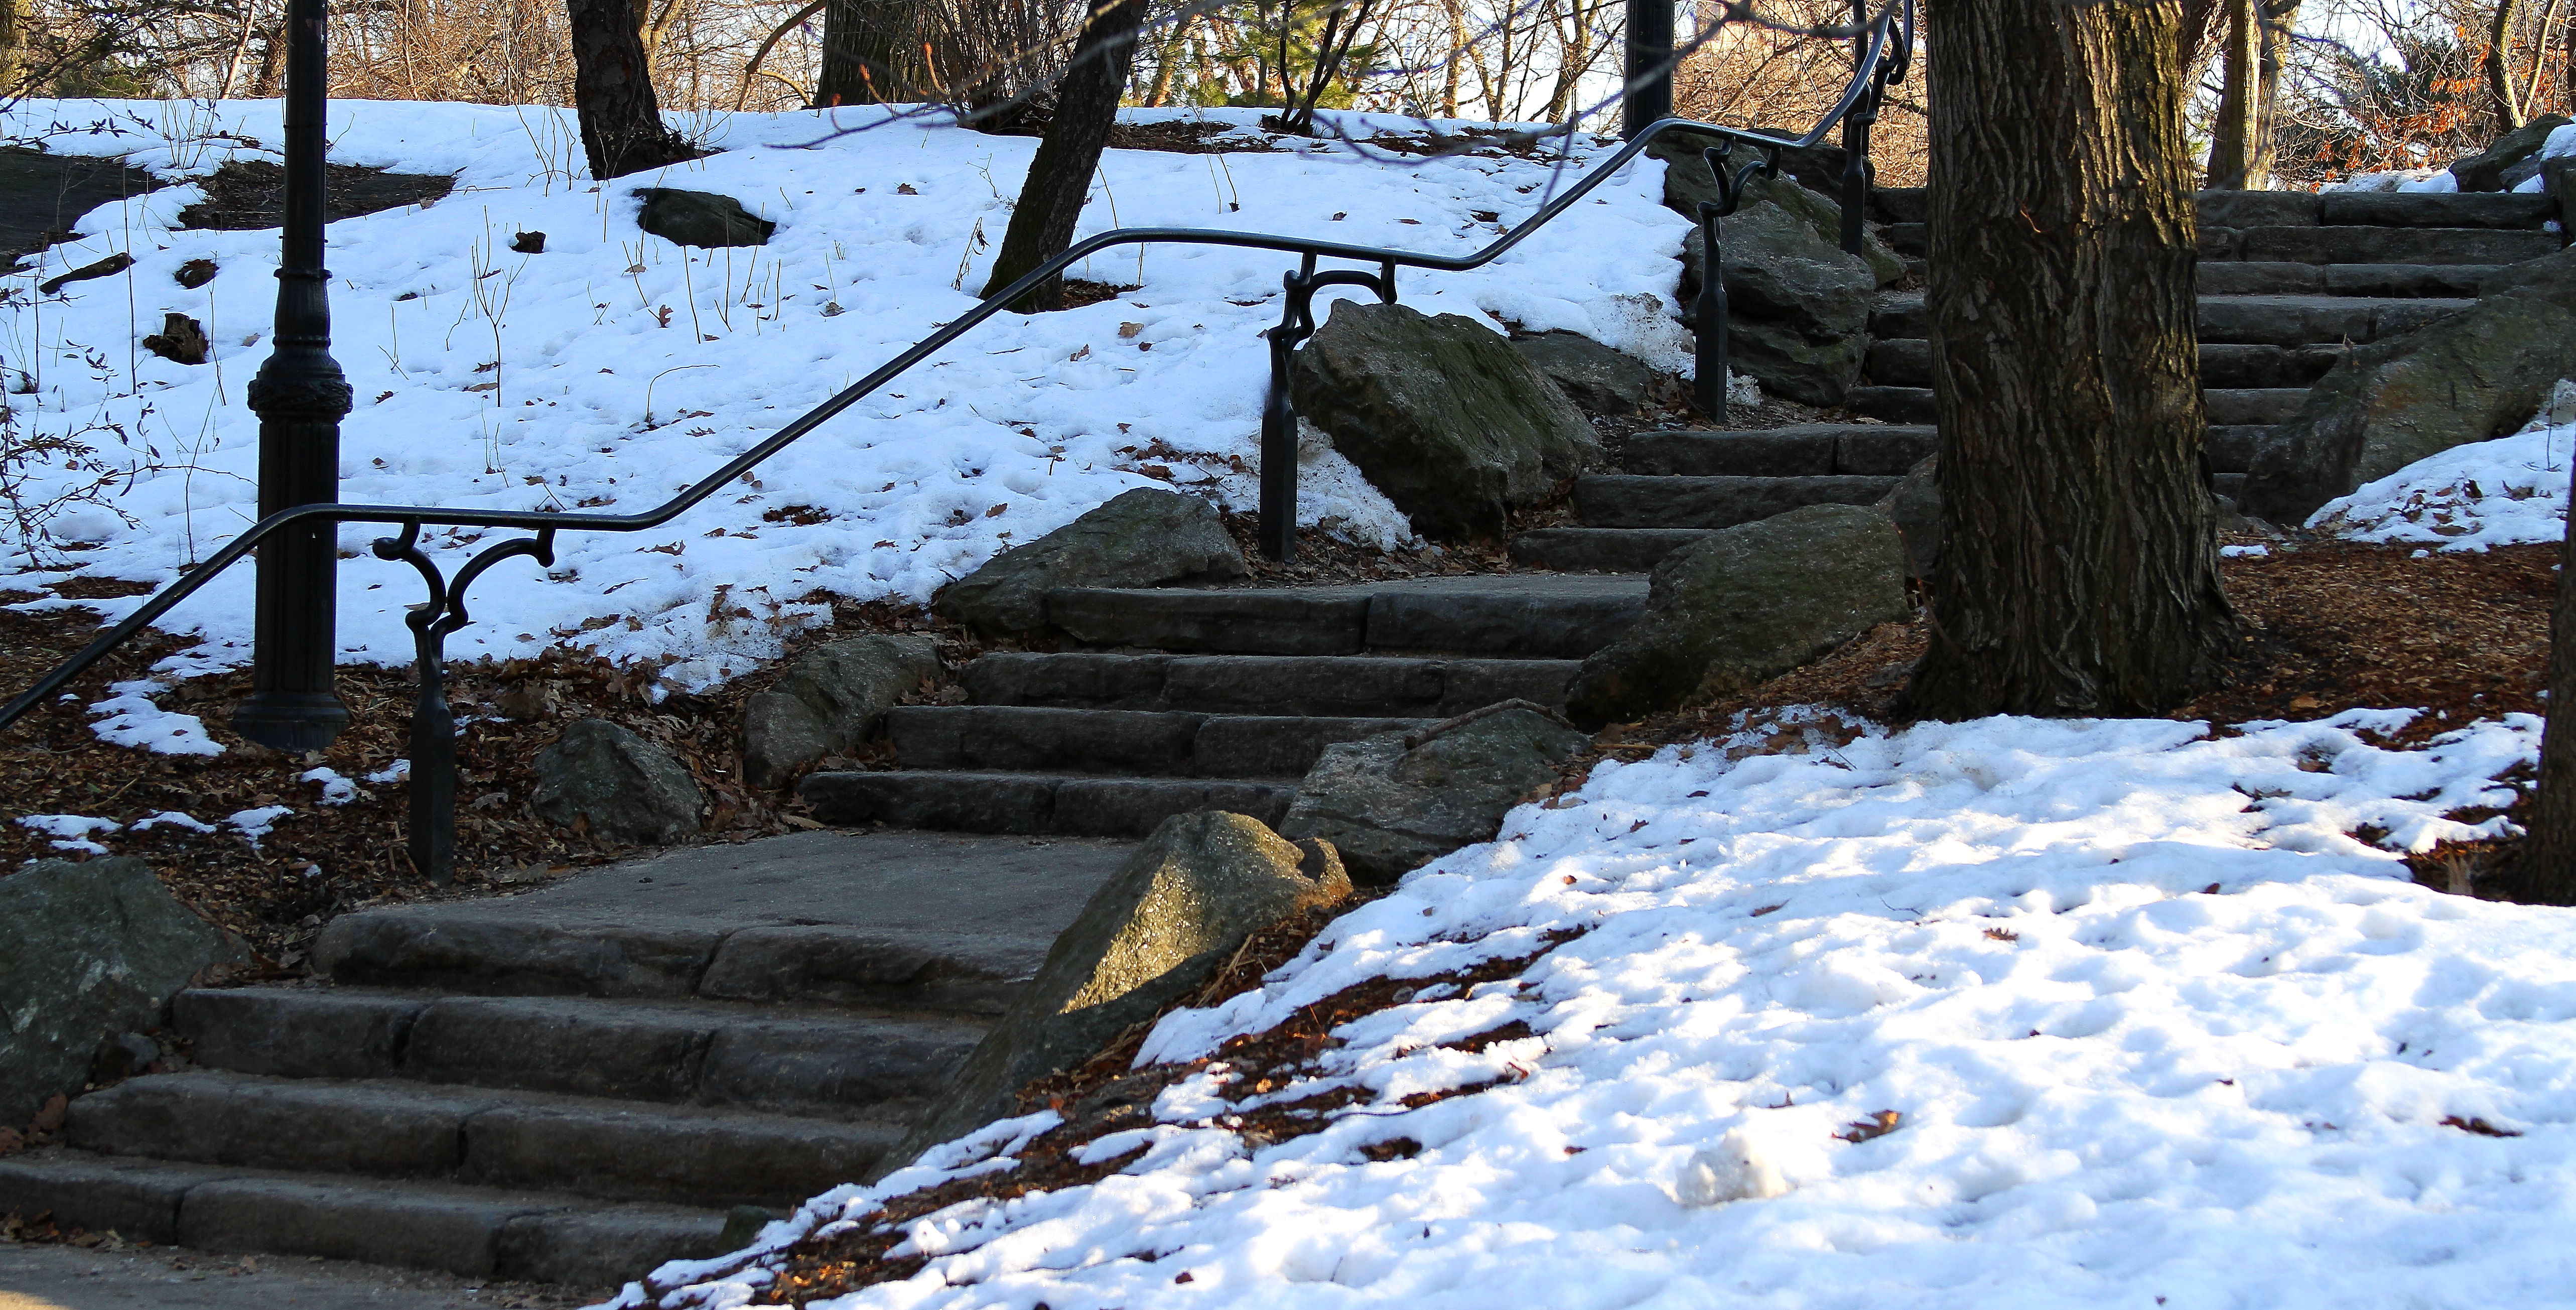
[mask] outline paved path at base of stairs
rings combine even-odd
[[[0,1310],[493,1310],[497,1307],[524,1307],[528,1310],[569,1310],[606,1294],[550,1285],[504,1285],[424,1271],[263,1255],[246,1267],[240,1257],[169,1248],[109,1252],[62,1245],[0,1244]]]

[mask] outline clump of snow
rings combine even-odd
[[[103,818],[66,814],[20,816],[15,820],[20,825],[45,834],[55,849],[90,855],[108,855],[108,848],[90,839],[92,833],[115,832],[121,827],[117,822]]]
[[[703,117],[716,156],[596,186],[580,175],[568,109],[343,100],[330,105],[332,161],[458,176],[447,199],[332,223],[334,349],[358,396],[344,427],[342,500],[513,510],[651,508],[974,304],[1037,139],[986,135],[880,108]],[[1291,255],[1165,244],[1098,255],[1074,274],[1135,289],[1080,310],[999,317],[855,406],[723,494],[653,533],[566,533],[551,571],[512,559],[479,580],[450,658],[523,657],[560,645],[658,665],[670,686],[700,686],[747,670],[828,612],[807,595],[920,600],[1003,549],[1035,539],[1129,488],[1162,484],[1249,507],[1269,352]],[[0,543],[0,569],[51,566],[62,544],[87,544],[85,574],[166,583],[255,519],[256,424],[239,386],[267,355],[277,233],[180,230],[176,217],[203,189],[183,183],[82,215],[77,237],[29,260],[4,308],[15,422],[88,441],[119,474],[105,503],[52,517],[47,543]],[[1079,235],[1119,226],[1198,226],[1313,236],[1450,255],[1481,247],[1617,145],[1583,135],[1565,160],[1486,153],[1391,165],[1338,142],[1269,149],[1255,109],[1185,113],[1236,127],[1247,150],[1219,155],[1109,150]],[[1690,367],[1673,259],[1691,223],[1661,205],[1661,163],[1644,159],[1494,264],[1472,273],[1400,272],[1403,303],[1492,325],[1579,331],[1677,372]],[[26,100],[0,114],[0,129],[67,153],[116,153],[165,172],[198,177],[230,159],[275,159],[280,104]],[[400,665],[413,657],[404,608],[422,598],[410,570],[367,556],[377,526],[342,530],[340,658]],[[780,225],[767,247],[687,251],[636,229],[639,187],[720,191]],[[1337,453],[1304,456],[1300,520],[1375,546],[1409,541],[1411,528]],[[235,568],[164,622],[207,639],[200,660],[217,666],[247,658],[252,570]],[[133,348],[173,311],[205,324],[212,362],[186,367]],[[447,572],[514,533],[428,532],[422,547]],[[31,283],[118,252],[133,268],[37,297]],[[30,495],[48,498],[98,473],[66,464],[31,469]],[[1406,120],[1345,115],[1353,135],[1420,130]],[[222,271],[195,291],[171,275],[200,258]],[[514,253],[514,233],[546,232],[543,253]],[[83,601],[117,619],[139,600]]]
[[[2222,738],[2191,722],[1992,719],[1812,740],[1810,752],[1745,757],[1704,743],[1600,768],[1572,797],[1508,815],[1501,840],[1446,856],[1336,923],[1256,992],[1158,1023],[1140,1060],[1189,1061],[1366,979],[1424,978],[1550,949],[1516,979],[1423,992],[1341,1026],[1309,1075],[1248,1102],[1225,1098],[1223,1062],[1197,1068],[1156,1100],[1139,1159],[1097,1184],[959,1204],[908,1223],[896,1253],[924,1260],[912,1277],[833,1301],[835,1307],[1309,1307],[1528,1304],[1998,1307],[2512,1305],[2560,1296],[2556,1250],[2576,1209],[2565,1124],[2576,1110],[2576,913],[2448,896],[2410,882],[2396,852],[2503,830],[2444,816],[2510,799],[2497,774],[2534,759],[2542,723],[2523,714],[2461,728],[2413,750],[2383,744],[2414,712],[2356,710],[2319,723],[2252,723]],[[730,1259],[668,1266],[654,1278],[670,1306],[740,1305],[800,1236],[868,1225],[880,1198],[972,1170],[1011,1169],[1012,1144],[1052,1125],[1041,1116],[996,1126],[872,1187],[835,1188]],[[1319,1133],[1256,1148],[1229,1128],[1245,1107],[1333,1088],[1366,1093]],[[1401,1136],[1419,1153],[1371,1161],[1362,1149]],[[1461,1043],[1517,1020],[1529,1036]],[[1407,1110],[1405,1096],[1463,1091]]]
[[[2325,191],[2349,191],[2372,192],[2444,190],[2456,189],[2456,181],[2445,166],[2353,174],[2338,181],[2325,184],[2321,189]],[[2450,179],[2450,187],[2440,186],[2438,179]]]
[[[136,821],[130,826],[132,831],[143,832],[157,826],[170,825],[201,833],[211,833],[217,831],[215,825],[208,824],[183,811],[159,811]]]
[[[325,806],[338,806],[347,804],[363,795],[354,781],[325,766],[312,769],[300,775],[300,780],[318,784],[321,788],[319,803]]]
[[[2385,543],[2428,543],[2446,551],[2481,551],[2494,546],[2558,542],[2564,539],[2571,452],[2576,452],[2576,381],[2560,381],[2549,404],[2523,431],[2503,438],[2461,445],[2425,458],[2320,507],[2307,523],[2310,528],[2355,540]]]
[[[2268,544],[2252,544],[2230,545],[2220,547],[2219,554],[2225,558],[2257,558],[2266,557],[2271,553]]]
[[[372,785],[382,785],[406,782],[409,779],[411,768],[409,759],[396,759],[385,768],[365,775],[363,781]]]
[[[222,755],[224,749],[209,736],[200,717],[161,709],[150,698],[167,688],[163,682],[148,679],[111,683],[111,696],[88,704],[90,712],[104,716],[91,723],[94,734],[111,745],[141,748],[164,754],[202,756]]]
[[[222,823],[235,829],[256,849],[277,822],[293,812],[291,807],[282,805],[270,805],[235,812],[224,819]]]

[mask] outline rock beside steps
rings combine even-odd
[[[2201,241],[2197,325],[2215,492],[2232,498],[2242,486],[2258,443],[2272,425],[2288,419],[2349,346],[2398,337],[2469,306],[2485,281],[2503,266],[2556,252],[2561,238],[2540,226],[2555,215],[2555,201],[2541,195],[2242,192],[2203,192],[2199,198]],[[1716,530],[1808,505],[1873,503],[1936,443],[1928,321],[1921,293],[1883,294],[1872,315],[1866,368],[1848,406],[1858,422],[1753,430],[1685,430],[1632,436],[1619,471],[1582,477],[1574,490],[1579,525],[1520,534],[1512,545],[1520,562],[1550,569],[1637,573]],[[1920,190],[1881,190],[1875,200],[1887,242],[1920,269],[1929,244]]]
[[[737,847],[703,847],[609,868],[514,898],[359,911],[333,922],[318,946],[320,982],[182,991],[172,1010],[197,1068],[126,1081],[72,1101],[65,1146],[0,1159],[0,1210],[53,1213],[58,1223],[213,1251],[317,1256],[591,1287],[616,1286],[671,1258],[713,1256],[749,1240],[749,1226],[829,1187],[867,1175],[1035,969],[1055,935],[1125,854],[1125,843],[822,832]]]

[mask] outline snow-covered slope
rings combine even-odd
[[[704,117],[692,129],[724,152],[694,164],[593,186],[564,110],[445,104],[334,102],[332,160],[459,175],[448,199],[331,225],[335,348],[359,399],[344,428],[343,499],[475,507],[650,506],[879,364],[973,302],[1036,142],[861,111]],[[920,599],[1012,543],[1029,541],[1121,491],[1166,477],[1248,509],[1267,350],[1287,256],[1166,245],[1096,259],[1081,276],[1139,288],[1108,304],[990,323],[765,467],[753,481],[654,534],[568,537],[550,577],[516,561],[487,576],[451,655],[524,655],[556,642],[674,663],[667,676],[693,686],[739,671],[820,610],[806,595]],[[276,233],[173,230],[192,184],[91,212],[70,241],[9,282],[0,345],[18,429],[75,435],[109,468],[144,467],[101,506],[71,505],[47,523],[56,541],[89,542],[88,573],[162,582],[253,520],[256,423],[241,388],[268,352]],[[1569,179],[1549,162],[1483,154],[1400,167],[1335,148],[1219,154],[1110,151],[1082,227],[1193,225],[1307,234],[1453,254],[1481,244]],[[1688,355],[1671,296],[1684,221],[1660,205],[1660,163],[1646,161],[1487,270],[1405,278],[1404,300],[1425,311],[1577,330],[1680,369]],[[275,158],[277,103],[28,102],[0,116],[0,129],[65,152],[126,153],[143,166],[200,176],[228,158]],[[635,189],[659,184],[725,193],[780,225],[766,248],[691,252],[637,232]],[[409,661],[402,607],[421,599],[406,570],[362,557],[342,569],[341,636],[349,661]],[[1361,539],[1403,539],[1410,528],[1337,454],[1310,451],[1303,511]],[[244,568],[173,617],[223,648],[247,643],[250,575]],[[138,349],[168,311],[197,317],[215,342],[213,364],[182,367]],[[138,260],[128,272],[36,297],[32,283],[121,251]],[[26,493],[37,500],[99,476],[49,461],[35,468]],[[205,257],[223,272],[196,292],[172,280],[181,264]],[[63,559],[0,537],[0,569]],[[432,543],[453,564],[472,546],[470,534]],[[514,236],[545,232],[543,254],[513,253]],[[362,553],[377,529],[350,527],[342,547]],[[1258,111],[1209,113],[1247,125]],[[1573,166],[1605,152],[1587,140]]]
[[[2492,777],[2535,752],[2540,724],[2528,716],[2464,726],[2417,750],[2382,746],[2408,712],[2355,711],[2213,738],[2196,723],[2003,719],[1806,738],[1803,749],[1741,759],[1714,743],[1602,768],[1567,802],[1515,811],[1501,840],[1444,858],[1339,923],[1256,993],[1162,1022],[1143,1059],[1189,1062],[1370,977],[1430,978],[1571,936],[1512,979],[1423,991],[1344,1025],[1308,1076],[1253,1097],[1213,1062],[1161,1094],[1155,1126],[1100,1139],[1084,1158],[1149,1149],[1103,1181],[999,1202],[971,1201],[909,1221],[895,1254],[929,1257],[917,1274],[828,1303],[838,1307],[1456,1307],[2170,1307],[2490,1307],[2575,1301],[2563,1241],[2576,1193],[2576,915],[2445,895],[2409,882],[2393,851],[2495,831],[2441,815],[2509,799]],[[1013,1168],[1009,1152],[1057,1121],[1052,1110],[934,1153],[932,1165],[817,1198],[742,1257],[667,1267],[654,1278],[665,1306],[741,1305],[798,1238],[867,1226],[881,1198],[972,1171]],[[1240,1115],[1342,1086],[1364,1089],[1325,1130],[1256,1150],[1230,1129]],[[1529,1035],[1479,1045],[1458,1040],[1516,1021]],[[1420,1145],[1409,1159],[1362,1154],[1400,1137]],[[1406,1095],[1481,1088],[1407,1110]]]
[[[2309,520],[2308,527],[2357,540],[2384,543],[2417,543],[2445,550],[2484,550],[2492,546],[2556,543],[2564,539],[2572,453],[2576,453],[2576,381],[2560,381],[2550,404],[2519,433],[2493,440],[2464,444],[2420,460],[2324,505]]]

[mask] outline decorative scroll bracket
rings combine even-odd
[[[1756,176],[1777,177],[1778,147],[1762,146],[1762,157],[1730,173],[1728,164],[1734,142],[1728,141],[1702,151],[1716,183],[1720,199],[1699,205],[1700,238],[1703,245],[1702,275],[1692,314],[1697,340],[1694,370],[1694,406],[1716,421],[1725,419],[1729,384],[1728,300],[1721,263],[1722,246],[1719,220],[1733,213],[1740,202],[1743,188]]]
[[[1295,553],[1299,432],[1290,383],[1296,349],[1316,331],[1311,304],[1316,290],[1335,285],[1363,286],[1375,291],[1384,304],[1397,301],[1394,261],[1386,261],[1375,274],[1353,270],[1316,271],[1316,255],[1307,254],[1298,270],[1284,275],[1285,301],[1281,323],[1268,332],[1271,370],[1263,414],[1259,479],[1259,546],[1266,555],[1279,562],[1291,562]]]

